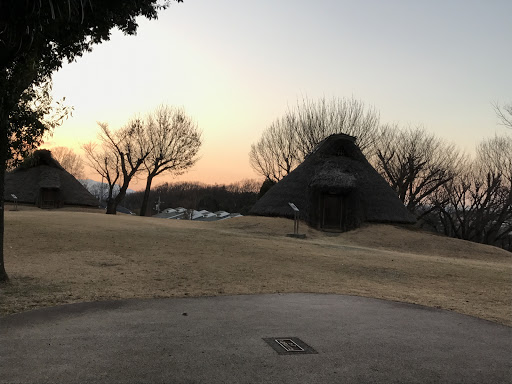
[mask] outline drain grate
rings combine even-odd
[[[270,346],[279,354],[283,355],[306,354],[315,354],[319,353],[310,346],[298,338],[296,337],[273,337],[271,338],[263,338],[264,341]]]

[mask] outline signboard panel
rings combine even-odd
[[[299,212],[299,209],[292,203],[290,202],[288,203],[291,208],[296,212]]]

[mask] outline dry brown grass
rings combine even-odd
[[[512,326],[512,254],[500,249],[387,225],[372,225],[342,234],[332,234],[315,231],[303,225],[300,229],[308,234],[304,241],[283,236],[293,230],[293,222],[285,219],[253,217],[245,217],[210,223],[146,218],[123,215],[112,216],[80,212],[31,210],[22,208],[19,212],[6,211],[6,266],[12,281],[0,288],[0,314],[7,314],[45,306],[76,302],[110,299],[296,292],[339,293],[396,300],[452,310]]]

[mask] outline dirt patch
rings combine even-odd
[[[39,307],[75,302],[125,298],[138,298],[290,292],[309,292],[359,295],[414,303],[452,310],[505,324],[512,325],[512,259],[510,253],[499,249],[390,225],[370,225],[351,232],[337,234],[318,232],[302,224],[299,231],[307,235],[306,239],[289,238],[285,235],[293,232],[293,221],[279,218],[243,217],[216,222],[177,221],[121,215],[116,216],[66,211],[20,210],[6,213],[6,268],[13,282],[0,288],[0,310],[3,315]]]

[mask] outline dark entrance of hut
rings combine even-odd
[[[322,229],[339,231],[343,230],[343,196],[338,194],[329,194],[327,193],[322,195],[321,202],[321,216],[320,221]]]
[[[40,198],[39,207],[48,209],[49,208],[58,208],[59,206],[59,191],[58,189],[50,188],[41,188],[40,193]]]

